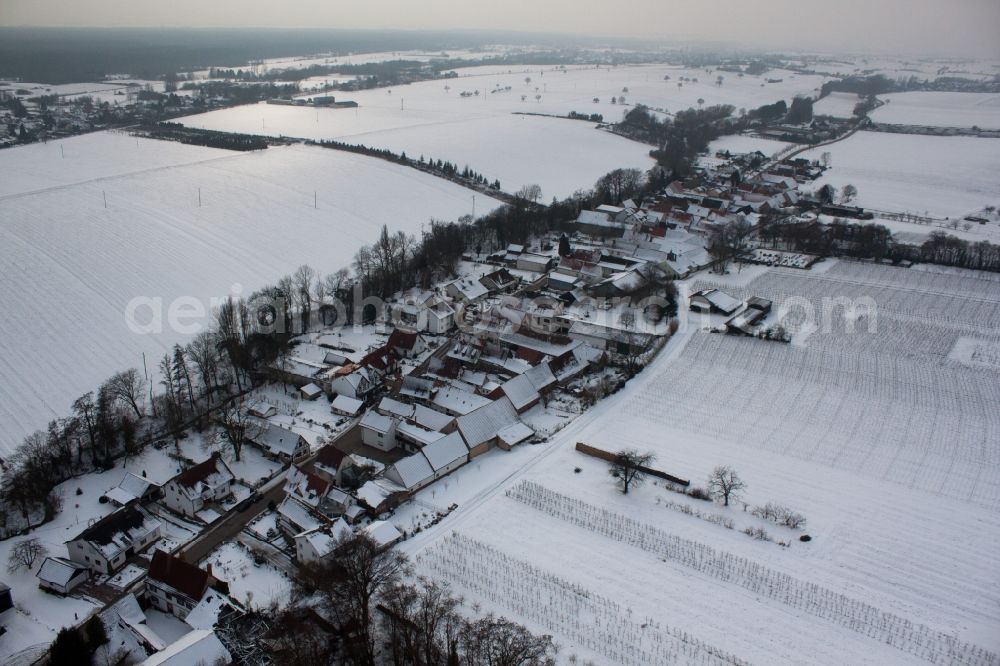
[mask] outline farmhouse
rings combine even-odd
[[[145,586],[147,602],[159,611],[172,614],[180,619],[184,619],[187,615],[200,601],[214,580],[210,570],[205,570],[180,558],[157,549],[154,554],[148,570]]]
[[[90,570],[85,566],[62,558],[52,557],[46,557],[36,575],[39,581],[39,588],[62,595],[68,594],[76,587],[89,578]]]
[[[70,560],[87,567],[97,574],[110,574],[122,567],[129,558],[143,551],[160,538],[161,522],[139,504],[135,503],[125,506],[106,516],[84,530],[75,538],[66,543]]]
[[[705,312],[715,312],[729,315],[735,312],[742,304],[739,300],[717,289],[709,289],[696,292],[690,296],[689,301],[690,309],[694,311]]]
[[[198,513],[208,506],[221,501],[232,496],[232,489],[236,478],[217,452],[208,459],[187,469],[168,481],[164,487],[164,504],[172,510],[190,517],[197,517]]]

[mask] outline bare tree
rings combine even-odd
[[[641,453],[634,449],[626,449],[618,452],[615,457],[609,464],[609,474],[617,479],[623,494],[628,494],[630,487],[641,485],[645,478],[645,469],[656,457],[651,453]]]
[[[144,397],[146,382],[135,367],[113,375],[106,383],[110,396],[124,405],[130,407],[138,419],[142,416],[139,404]]]
[[[236,460],[240,461],[242,448],[245,442],[259,437],[264,432],[264,424],[248,414],[242,402],[234,401],[217,410],[216,423],[220,427],[223,436],[233,451]]]
[[[316,271],[308,265],[302,265],[296,271],[292,277],[294,285],[294,301],[299,310],[303,328],[303,331],[308,331],[311,321],[313,282],[316,277]]]
[[[715,468],[710,475],[708,481],[708,490],[711,496],[717,500],[722,500],[725,506],[729,506],[730,500],[734,500],[738,499],[746,488],[746,485],[732,467],[721,465]]]
[[[496,617],[491,614],[465,626],[462,635],[462,644],[466,663],[487,666],[552,666],[556,663],[554,658],[557,649],[549,635],[535,636],[524,627],[504,617]]]
[[[12,574],[22,570],[31,570],[38,559],[46,556],[48,552],[45,546],[36,538],[23,539],[12,547],[9,557],[7,571]]]
[[[542,189],[538,184],[524,185],[516,194],[516,196],[526,202],[537,203],[542,195]]]
[[[858,191],[856,187],[852,184],[848,184],[843,187],[842,192],[842,198],[845,203],[852,201],[857,195]]]
[[[373,600],[400,580],[409,571],[406,557],[398,551],[384,548],[365,534],[343,533],[334,545],[333,555],[318,562],[302,566],[298,569],[295,582],[298,589],[306,594],[319,593],[342,627],[352,627],[354,635],[347,649],[352,661],[363,666],[375,666],[375,639],[371,619]]]
[[[393,663],[404,663],[423,666],[448,663],[457,656],[455,652],[464,621],[458,610],[463,600],[453,595],[448,587],[431,580],[419,578],[416,585],[394,584],[382,596],[381,608],[385,614],[386,631],[393,656]]]

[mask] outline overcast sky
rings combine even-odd
[[[0,25],[75,26],[294,27],[404,29],[487,29],[560,32],[649,38],[709,40],[759,46],[763,49],[796,46],[814,49],[884,51],[913,54],[950,54],[1000,58],[1000,0],[489,0],[182,0],[0,0]]]

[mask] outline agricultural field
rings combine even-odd
[[[73,400],[120,369],[142,366],[144,352],[151,372],[164,352],[208,322],[212,299],[253,290],[307,263],[323,273],[348,266],[357,247],[374,240],[381,225],[415,234],[432,219],[452,220],[471,211],[473,193],[453,183],[381,160],[298,144],[250,153],[230,153],[169,143],[141,142],[107,133],[66,140],[65,161],[80,158],[75,169],[61,169],[60,142],[5,150],[0,156],[0,172],[12,176],[0,201],[0,269],[6,280],[0,303],[5,311],[35,315],[7,317],[0,326],[4,360],[0,367],[0,453],[6,454],[28,433],[67,413]],[[134,334],[126,324],[125,309],[135,297],[158,299],[136,310],[137,323],[155,325],[152,310],[162,314],[162,333]],[[180,319],[186,326],[174,332],[168,324],[168,309],[180,296],[188,299],[182,310],[196,315]],[[141,169],[131,151],[158,153],[161,168]],[[477,212],[485,212],[499,203],[476,193]],[[34,180],[17,172],[48,174]]]
[[[887,103],[872,112],[871,117],[874,122],[903,125],[921,125],[942,127],[1000,129],[1000,94],[951,92],[927,92],[921,91],[884,95],[879,98]]]
[[[790,307],[837,297],[877,304],[877,324],[860,307],[835,310],[829,330],[801,328],[789,344],[705,332],[700,317],[690,317],[652,365],[620,392],[583,415],[538,452],[521,473],[483,489],[434,530],[416,536],[402,545],[416,560],[418,572],[442,579],[483,609],[512,613],[556,638],[562,662],[637,663],[993,664],[1000,648],[995,629],[1000,620],[1000,570],[993,554],[998,546],[1000,443],[1000,368],[949,358],[959,340],[982,341],[973,351],[981,362],[999,342],[1000,295],[995,276],[966,271],[907,269],[833,261],[814,271],[751,268],[745,274],[683,285],[686,292],[718,284],[740,299],[752,294],[775,299],[777,310],[767,322],[791,319]],[[574,451],[576,441],[611,450],[629,447],[657,454],[654,466],[702,486],[714,465],[731,464],[749,485],[745,496],[731,507],[697,500],[656,479],[622,496],[604,463]],[[805,527],[790,528],[753,514],[748,508],[770,502],[785,504],[809,519]]]
[[[826,115],[838,118],[852,118],[854,110],[857,105],[861,100],[855,93],[848,93],[834,92],[816,101],[814,105],[814,115]]]
[[[357,109],[319,109],[257,104],[210,112],[180,119],[187,126],[216,130],[336,140],[451,161],[482,173],[491,180],[499,179],[505,191],[515,191],[525,184],[539,183],[545,199],[568,196],[577,189],[588,186],[614,167],[650,167],[649,146],[595,130],[595,123],[514,114],[565,115],[572,111],[601,114],[606,122],[617,122],[633,103],[673,111],[704,105],[731,104],[737,109],[755,107],[800,94],[815,94],[822,77],[798,76],[789,72],[773,72],[764,77],[723,74],[722,86],[715,84],[719,72],[660,65],[627,67],[579,67],[565,68],[484,67],[457,69],[458,78],[422,82],[400,87],[333,94],[359,103]],[[611,101],[624,95],[629,106]],[[780,78],[781,83],[766,83],[764,78]]]
[[[828,183],[839,188],[851,183],[859,190],[855,205],[896,213],[906,212],[941,218],[963,216],[987,206],[1000,204],[1000,179],[995,178],[1000,169],[1000,140],[972,137],[948,137],[870,132],[861,131],[840,142],[802,153],[802,157],[817,161],[823,152],[830,152],[832,168],[813,184],[815,190]]]

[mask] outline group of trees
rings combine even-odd
[[[710,142],[725,134],[736,130],[740,122],[731,118],[734,108],[730,105],[719,105],[677,112],[672,118],[661,118],[642,105],[637,105],[626,113],[621,123],[615,125],[616,131],[629,137],[657,146],[651,154],[664,169],[682,177],[690,173],[693,161],[698,154],[707,150]]]
[[[821,224],[817,222],[786,223],[776,220],[764,219],[760,228],[760,239],[774,247],[781,247],[794,251],[827,256],[844,256],[879,260],[886,259],[898,262],[903,260],[990,271],[1000,271],[1000,245],[985,240],[970,242],[942,231],[933,231],[921,245],[898,242],[893,239],[891,230],[880,224],[850,223],[839,219],[830,224]]]
[[[555,649],[550,636],[535,636],[522,626],[507,619],[490,615],[470,621],[459,612],[462,601],[445,586],[423,579],[408,583],[409,564],[405,556],[397,550],[383,548],[364,534],[345,533],[338,540],[330,557],[299,567],[295,579],[296,597],[315,605],[341,629],[343,639],[338,649],[330,648],[327,654],[310,656],[328,660],[336,656],[350,664],[373,666],[377,663],[392,663],[398,666],[546,666],[553,663]]]
[[[753,227],[749,221],[742,217],[738,217],[714,229],[710,235],[707,250],[716,263],[716,269],[721,273],[725,273],[730,262],[740,259],[747,249],[749,240]]]

